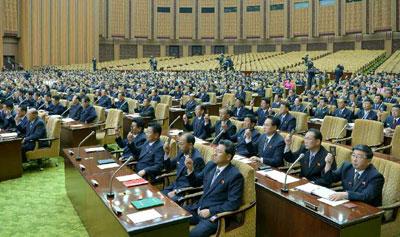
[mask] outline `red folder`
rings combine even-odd
[[[130,187],[138,186],[141,185],[148,184],[148,181],[142,178],[138,179],[136,179],[123,182],[124,185],[129,188]]]

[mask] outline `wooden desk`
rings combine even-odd
[[[219,116],[219,110],[222,105],[222,103],[210,104],[212,103],[203,103],[203,104],[206,108],[206,114],[207,112],[210,116],[212,115]]]
[[[282,184],[269,178],[256,173],[257,217],[257,236],[294,236],[298,237],[305,236],[321,237],[372,236],[380,236],[380,231],[382,211],[370,205],[359,202],[351,202],[357,205],[355,208],[350,209],[342,205],[333,207],[318,201],[318,197],[300,191],[292,190],[293,187],[306,183],[308,181],[302,180],[288,185],[290,189],[289,193],[281,193]],[[304,201],[317,205],[319,210],[315,211],[305,207]]]
[[[181,116],[181,119],[178,119],[173,126],[173,128],[178,129],[184,130],[184,126],[182,117],[185,113],[185,109],[177,108],[178,107],[174,107],[169,109],[169,123],[171,123],[179,116]]]
[[[124,114],[123,119],[123,137],[125,138],[127,135],[131,130],[131,126],[132,122],[135,118],[128,115]],[[144,127],[147,128],[149,123],[150,123],[151,119],[150,117],[137,117],[142,119],[144,123]]]
[[[21,145],[21,138],[13,138],[15,139],[4,140],[0,140],[0,148],[1,152],[0,159],[0,181],[2,181],[17,178],[22,176],[22,168]]]
[[[87,136],[93,131],[97,131],[96,130],[99,125],[93,124],[87,124],[77,121],[73,121],[75,122],[63,123],[61,127],[60,154],[63,148],[69,148],[78,147],[79,143]],[[97,144],[96,137],[97,136],[93,135],[86,141],[84,145],[95,145]]]
[[[112,174],[117,168],[102,170],[97,167],[97,160],[110,158],[111,156],[107,151],[87,154],[82,146],[81,153],[82,161],[76,161],[74,156],[70,156],[67,148],[63,151],[65,166],[65,183],[67,194],[90,236],[180,236],[189,236],[189,222],[190,214],[168,198],[162,195],[156,188],[149,184],[135,187],[128,189],[121,183],[114,178],[113,189],[116,194],[114,200],[109,200],[105,197],[109,186],[109,180]],[[153,208],[163,216],[153,220],[135,224],[126,215],[138,212],[130,203],[133,200],[137,200],[146,197],[156,197],[161,199],[166,203],[162,206]],[[127,175],[134,173],[131,169],[124,167],[117,176]],[[122,211],[121,216],[116,216],[112,210],[112,206],[118,206]],[[93,178],[100,184],[96,188],[90,183]],[[79,167],[81,163],[86,169],[82,172]],[[74,147],[73,151],[77,154],[77,149]]]

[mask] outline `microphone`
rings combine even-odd
[[[220,133],[216,136],[212,142],[212,144],[215,144],[216,141],[225,131],[222,129]]]
[[[132,160],[133,160],[133,156],[130,156],[117,170],[113,173],[109,181],[109,192],[107,194],[107,198],[109,199],[113,199],[115,197],[115,193],[113,192],[112,187],[113,182],[112,182],[115,177],[116,174]]]
[[[69,111],[71,107],[67,108],[61,115],[62,118],[66,113],[68,111]]]
[[[18,105],[18,106],[22,106],[20,105],[22,104],[26,101],[28,100],[26,99],[22,100]]]
[[[93,135],[95,134],[95,131],[92,131],[91,133],[82,140],[78,146],[78,151],[77,155],[75,159],[78,161],[82,160],[81,159],[80,154],[80,149],[81,145]]]
[[[37,110],[40,110],[43,106],[44,108],[45,103],[42,104],[42,105],[37,108]]]
[[[173,120],[171,124],[170,123],[169,128],[171,128],[173,124],[175,124],[181,117],[182,116],[178,116],[175,120]]]
[[[289,173],[292,169],[295,164],[301,160],[305,156],[304,153],[301,153],[297,159],[293,162],[287,171],[285,175],[285,178],[283,186],[281,189],[281,191],[287,193],[289,191],[287,183],[287,177]]]
[[[124,103],[122,103],[119,107],[120,110],[124,104],[125,105],[127,102],[127,100],[125,100]]]
[[[339,132],[336,138],[332,138],[335,139],[339,139],[340,134],[346,129],[348,124],[346,123],[342,130]]]

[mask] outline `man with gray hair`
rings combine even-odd
[[[46,128],[45,123],[38,115],[38,111],[34,108],[32,108],[28,110],[27,116],[29,121],[26,128],[26,135],[22,141],[22,150],[21,148],[23,162],[27,162],[25,153],[28,151],[34,150],[36,143],[40,139],[46,138]],[[47,145],[49,145],[44,141],[40,141],[39,143],[39,147],[43,147]]]

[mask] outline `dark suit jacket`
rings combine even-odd
[[[133,142],[127,145],[131,151],[133,155],[139,153],[138,161],[136,165],[136,171],[138,172],[142,170],[146,170],[146,175],[152,179],[153,179],[160,174],[164,166],[163,164],[164,154],[163,143],[160,139],[150,146],[147,140],[141,147],[137,147]]]
[[[123,101],[119,101],[115,103],[115,108],[122,110],[125,113],[129,113],[129,106],[127,101],[125,100]]]
[[[107,109],[111,108],[112,104],[111,99],[109,96],[101,96],[98,101],[98,105]]]
[[[235,94],[235,98],[244,100],[245,102],[246,97],[246,93],[244,91],[240,91]]]
[[[263,163],[271,166],[276,167],[283,166],[283,156],[284,152],[285,144],[283,137],[276,132],[266,146],[265,143],[267,138],[267,134],[263,134],[256,140],[252,140],[252,142],[247,144],[247,148],[249,152],[253,155],[258,156],[263,159]]]
[[[334,117],[338,117],[346,119],[349,123],[350,122],[352,121],[353,113],[352,111],[346,108],[345,108],[342,113],[342,110],[338,108],[336,109],[335,110],[333,114]]]
[[[396,123],[394,123],[394,118],[391,114],[390,116],[388,116],[384,122],[385,129],[386,128],[390,128],[395,129],[397,125],[398,127],[400,124],[400,118],[398,119]]]
[[[234,108],[232,112],[232,116],[237,118],[237,120],[242,121],[243,121],[245,116],[249,114],[252,114],[252,112],[243,106],[244,107],[240,107],[240,109],[236,108]]]
[[[155,101],[159,103],[160,103],[161,99],[160,96],[156,95],[157,96],[153,96],[149,99],[151,99],[151,101]]]
[[[332,183],[340,181],[342,182],[343,189],[348,192],[348,199],[352,201],[361,201],[369,204],[375,206],[382,206],[382,191],[384,183],[384,178],[375,167],[371,164],[367,167],[361,175],[358,182],[354,183],[355,170],[350,162],[344,162],[342,166],[338,169],[333,171],[331,170],[325,174],[324,174],[322,178],[317,180],[316,183],[322,185],[329,187]]]
[[[291,108],[291,111],[306,113],[307,113],[307,109],[304,105],[300,105],[296,106],[294,104]]]
[[[315,156],[311,164],[311,166],[309,166],[310,156],[310,151],[306,149],[304,145],[302,145],[302,147],[297,152],[293,153],[290,151],[286,153],[284,153],[284,159],[289,162],[294,162],[302,152],[305,156],[300,162],[301,169],[300,176],[306,178],[311,181],[315,181],[316,179],[320,178],[323,173],[324,173],[325,163],[325,157],[327,156],[328,152],[322,145],[320,149]],[[336,169],[336,161],[332,164],[332,169]]]
[[[198,117],[194,117],[191,125],[189,121],[188,122],[186,125],[184,125],[187,130],[189,131],[193,131],[193,135],[201,139],[205,139],[208,138],[208,135],[204,120],[204,116],[203,116],[199,119]]]
[[[93,106],[90,105],[86,108],[82,108],[82,110],[80,116],[80,121],[83,122],[90,123],[94,122],[94,121],[97,117],[96,111],[95,110]]]
[[[314,109],[312,114],[314,118],[324,119],[325,116],[328,115],[329,111],[329,108],[328,107],[320,108],[318,107]]]
[[[151,117],[149,118],[154,119],[155,117],[155,112],[153,107],[149,105],[149,106],[146,107],[142,106],[135,111],[141,114],[140,115],[140,116],[145,117]]]
[[[236,148],[236,153],[242,156],[250,157],[250,156],[254,155],[254,152],[253,151],[248,149],[248,144],[246,144],[245,138],[244,134],[245,134],[246,129],[242,128],[233,136],[232,136],[230,140],[237,143]],[[252,141],[256,141],[259,139],[260,135],[260,133],[255,129],[253,129],[252,132]]]
[[[33,150],[35,146],[35,142],[39,140],[40,139],[46,138],[47,134],[46,133],[46,128],[45,124],[43,120],[39,118],[37,118],[37,119],[33,121],[28,123],[26,129],[26,135],[24,139],[25,141],[23,145],[28,149],[26,150]],[[39,147],[44,147],[48,145],[48,143],[46,142],[39,142]]]
[[[1,114],[0,119],[2,122],[2,124],[0,128],[6,130],[15,129],[16,127],[16,123],[14,117],[15,119],[15,113],[13,110],[10,115],[7,116],[3,111]]]
[[[25,116],[16,127],[16,130],[19,136],[25,136],[26,134],[27,126],[29,123],[29,121],[27,117]]]
[[[366,118],[368,120],[374,120],[376,121],[378,119],[377,114],[375,111],[371,110],[370,110]],[[356,115],[356,119],[362,119],[364,116],[364,110],[362,109],[358,111]]]
[[[272,113],[273,114],[269,114],[268,110],[264,111],[262,108],[258,108],[257,111],[254,112],[254,115],[257,116],[257,126],[263,126],[264,123],[267,117],[267,116],[271,115],[275,115]]]
[[[69,116],[67,117],[71,118],[75,120],[79,120],[80,118],[81,113],[83,108],[82,107],[80,104],[75,104],[77,105],[72,105],[70,108],[69,112]]]
[[[208,94],[206,93],[201,93],[198,95],[199,99],[201,99],[202,102],[209,102],[210,100],[210,98]]]
[[[194,112],[197,105],[197,102],[194,100],[190,100],[184,105],[182,105],[182,109],[183,107],[186,111],[186,113],[189,117],[193,117]]]
[[[116,140],[115,140],[119,147],[123,149],[122,159],[123,158],[125,159],[130,157],[131,156],[135,157],[133,158],[138,158],[140,152],[138,152],[134,154],[131,151],[128,146],[128,142],[127,139],[122,139],[121,137],[117,137]],[[141,132],[134,138],[132,142],[136,144],[134,145],[138,148],[139,148],[145,143],[147,139],[145,133],[143,132]]]
[[[215,142],[217,143],[221,140],[230,140],[230,139],[236,132],[236,127],[229,119],[227,122],[228,130],[221,135]],[[209,122],[206,126],[205,125],[208,134],[210,137],[212,133],[215,132],[215,137],[219,135],[219,133],[223,130],[221,127],[221,120],[218,120],[212,128]]]
[[[383,102],[379,104],[373,104],[372,107],[373,110],[386,111],[387,109],[387,107]]]
[[[216,167],[217,165],[210,160],[200,174],[195,174],[193,171],[188,177],[189,181],[192,186],[199,186],[203,185],[203,194],[199,201],[195,206],[201,209],[209,209],[212,216],[213,215],[224,212],[237,210],[242,203],[242,198],[244,186],[244,179],[243,177],[237,168],[230,164],[218,175],[212,185],[210,184],[215,173]]]
[[[281,131],[287,132],[291,132],[291,131],[296,129],[296,121],[295,117],[294,117],[289,113],[282,119],[282,115],[278,116],[278,117],[281,121],[281,123],[279,129]]]
[[[164,161],[164,165],[166,169],[170,171],[176,169],[176,179],[171,188],[176,189],[190,186],[189,180],[187,174],[187,169],[185,165],[185,157],[182,151],[179,151],[179,152],[176,157],[172,159],[168,159]],[[193,161],[194,172],[196,175],[200,173],[203,169],[205,165],[205,164],[200,152],[196,149],[193,149],[192,152],[191,158]]]
[[[59,104],[56,105],[55,104],[52,111],[49,111],[49,114],[52,115],[60,115],[65,111],[65,107],[63,105]]]

